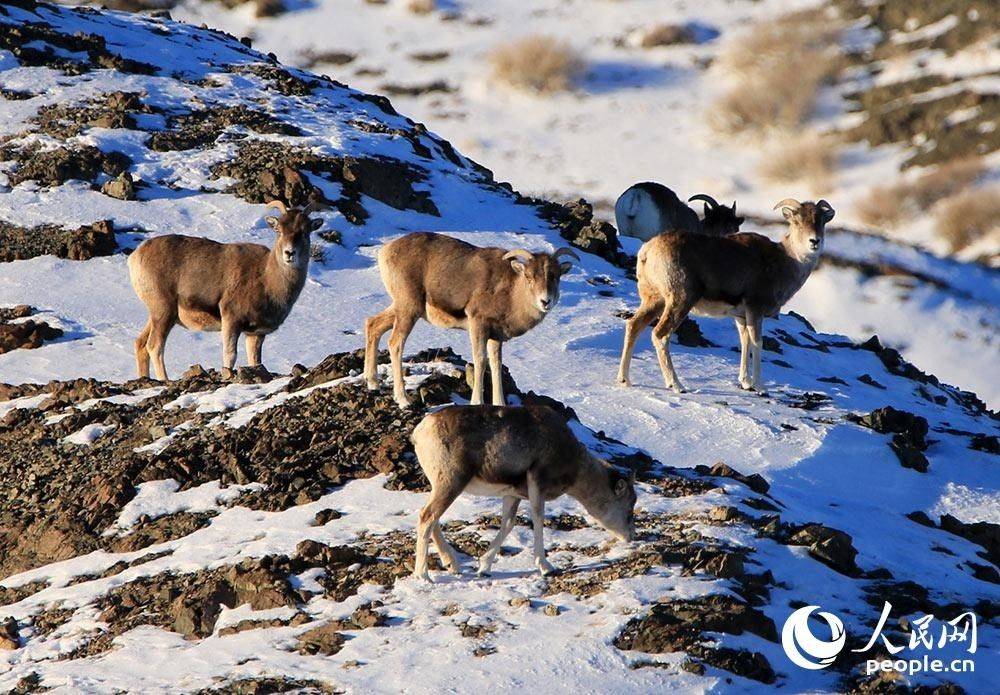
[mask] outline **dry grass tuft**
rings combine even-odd
[[[903,181],[890,185],[873,188],[857,205],[857,214],[864,223],[877,227],[893,227],[928,210],[941,200],[954,196],[975,182],[985,172],[986,168],[981,158],[972,157],[958,159],[939,165],[911,181]]]
[[[490,57],[495,79],[518,88],[539,93],[548,93],[569,89],[583,71],[584,61],[577,51],[567,43],[547,35],[531,35],[497,48]]]
[[[819,88],[833,79],[843,66],[843,59],[836,46],[844,27],[816,10],[791,14],[772,21],[755,24],[751,30],[728,42],[717,61],[717,67],[736,84],[715,103],[709,115],[711,125],[721,133],[761,132],[779,128],[799,128],[812,113]]]
[[[766,154],[759,167],[761,175],[774,182],[787,183],[804,183],[808,185],[812,193],[821,194],[828,192],[832,187],[834,176],[838,165],[837,138],[810,131],[799,135],[784,137],[778,140],[773,148]]]
[[[956,194],[973,183],[986,172],[986,168],[982,159],[978,157],[967,157],[940,164],[933,169],[921,175],[909,188],[909,195],[914,201],[920,210],[926,210],[939,201]]]
[[[1000,237],[1000,185],[967,190],[949,198],[942,202],[938,209],[935,226],[936,233],[949,244],[952,252],[957,252],[986,237]]]
[[[406,7],[413,14],[425,15],[434,12],[437,8],[437,0],[408,0]]]
[[[903,202],[905,198],[905,192],[900,184],[872,188],[866,196],[856,203],[856,214],[861,221],[870,226],[880,228],[891,228],[897,226],[904,216]]]
[[[675,24],[656,24],[638,32],[636,41],[640,48],[650,48],[680,44],[694,43],[694,34],[687,25]]]

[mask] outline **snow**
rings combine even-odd
[[[124,532],[136,525],[141,517],[155,518],[181,512],[200,512],[213,511],[234,501],[245,492],[264,488],[261,484],[233,485],[223,488],[217,481],[209,482],[187,490],[179,491],[179,482],[169,479],[145,483],[139,486],[136,496],[121,509],[115,528],[120,532]]]
[[[930,511],[935,515],[949,514],[966,523],[972,523],[981,521],[995,524],[1000,523],[1000,495],[996,491],[986,492],[981,489],[973,489],[962,485],[949,482],[945,487],[941,495]]]
[[[61,440],[65,443],[77,445],[89,445],[93,443],[101,437],[115,430],[117,426],[113,424],[107,425],[97,423],[93,423],[85,426],[79,430]]]
[[[262,396],[268,396],[281,390],[290,382],[290,377],[281,377],[262,384],[231,384],[213,391],[198,393],[187,393],[164,405],[164,409],[169,410],[178,408],[193,409],[197,413],[216,413],[234,410],[259,399]]]
[[[737,332],[728,320],[698,321],[714,348],[671,347],[677,371],[691,392],[680,396],[665,390],[647,332],[638,342],[629,390],[613,385],[624,324],[614,313],[638,305],[636,287],[624,271],[588,254],[563,280],[559,305],[542,324],[504,347],[504,362],[522,388],[550,395],[574,409],[583,424],[682,469],[722,462],[766,478],[787,522],[820,522],[851,534],[862,570],[887,568],[898,581],[916,581],[944,604],[996,600],[996,588],[972,577],[962,562],[981,562],[978,545],[906,519],[912,511],[997,523],[998,483],[992,455],[969,449],[966,432],[998,434],[996,422],[962,409],[952,391],[889,375],[875,354],[847,346],[841,332],[861,339],[874,331],[923,369],[1000,404],[1000,367],[995,357],[1000,298],[997,273],[890,241],[846,231],[830,231],[828,251],[841,257],[894,264],[936,280],[905,286],[892,277],[864,278],[857,270],[822,267],[787,307],[806,315],[820,333],[786,313],[765,323],[765,332],[841,344],[826,352],[782,343],[782,354],[764,352],[765,396],[737,390]],[[137,577],[221,567],[266,554],[290,554],[305,538],[332,544],[354,543],[360,534],[411,533],[426,495],[386,490],[381,476],[335,488],[316,501],[275,513],[236,505],[246,486],[203,485],[184,492],[171,480],[143,483],[112,531],[127,532],[143,515],[217,511],[208,525],[182,538],[130,553],[95,552],[36,568],[0,581],[9,588],[44,580],[46,588],[0,611],[23,621],[54,605],[76,610],[67,626],[0,656],[0,690],[35,670],[53,692],[174,692],[218,685],[218,680],[266,674],[328,680],[350,692],[525,690],[632,692],[764,691],[764,686],[712,669],[702,677],[678,669],[682,654],[649,656],[619,651],[609,644],[623,625],[658,597],[684,598],[731,590],[730,583],[661,566],[588,599],[546,595],[528,552],[499,556],[491,579],[474,578],[474,559],[463,556],[464,576],[434,575],[430,585],[406,577],[387,590],[369,585],[341,604],[317,596],[304,609],[317,622],[189,641],[159,627],[137,627],[116,639],[114,649],[92,660],[60,660],[101,626],[96,600]],[[384,78],[341,76],[360,87],[423,82],[442,74],[461,87],[461,97],[393,100],[526,191],[590,192],[611,199],[635,179],[665,179],[664,152],[670,153],[669,182],[679,190],[739,197],[741,208],[762,213],[788,191],[752,184],[753,146],[719,147],[700,129],[697,116],[715,94],[692,61],[714,55],[717,42],[626,54],[609,40],[647,23],[651,3],[578,3],[462,2],[466,15],[493,17],[488,27],[413,17],[401,8],[318,0],[277,19],[252,19],[250,9],[186,3],[174,13],[242,33],[257,26],[256,46],[295,60],[304,46],[356,49],[360,64],[393,67]],[[409,159],[429,169],[426,183],[443,217],[398,211],[364,198],[371,219],[356,227],[332,211],[323,214],[327,227],[343,233],[344,246],[322,245],[328,260],[312,264],[305,289],[288,320],[264,345],[264,364],[277,374],[362,345],[364,319],[389,302],[373,263],[376,246],[411,230],[442,230],[477,244],[548,249],[564,244],[532,211],[443,157],[417,161],[404,141],[360,133],[347,124],[353,117],[407,125],[329,85],[310,97],[284,97],[255,77],[222,72],[222,64],[258,60],[233,40],[179,27],[169,42],[148,32],[166,22],[132,15],[78,15],[41,9],[56,26],[103,32],[123,55],[166,67],[153,77],[94,71],[81,81],[42,69],[20,68],[0,52],[0,85],[43,92],[27,102],[1,102],[0,132],[18,133],[39,104],[79,102],[115,89],[146,90],[150,102],[174,111],[198,103],[254,104],[300,126],[303,138],[284,138],[328,154],[357,152]],[[158,233],[192,233],[223,241],[271,241],[261,207],[223,193],[208,168],[234,153],[234,142],[188,152],[152,153],[134,133],[96,129],[79,138],[103,149],[127,150],[148,187],[140,201],[115,201],[78,182],[47,190],[24,184],[0,195],[0,217],[23,224],[81,225],[105,218]],[[13,383],[90,376],[121,381],[134,377],[133,340],[146,317],[128,282],[124,254],[82,262],[43,257],[3,265],[0,304],[29,303],[74,323],[71,336],[37,350],[0,354],[0,380]],[[791,602],[808,600],[842,616],[851,634],[863,634],[868,619],[862,585],[807,557],[806,549],[781,545],[738,528],[694,523],[699,532],[754,551],[752,559],[773,571],[777,583],[762,610],[780,626]],[[588,45],[597,68],[578,93],[542,99],[495,90],[485,79],[485,52],[529,21],[532,27]],[[247,427],[256,414],[306,393],[285,394],[288,376],[263,384],[235,384],[177,398],[163,407],[189,411],[192,418],[137,452],[162,453],[178,433],[195,426]],[[923,416],[931,425],[928,473],[901,468],[883,436],[844,420],[887,404]],[[374,599],[384,602],[391,624],[353,633],[339,654],[321,659],[293,652],[296,635]],[[740,1],[656,6],[664,21],[698,21],[728,32],[750,19],[775,13],[789,3]],[[721,644],[759,650],[780,673],[787,692],[833,692],[839,687],[833,674],[793,670],[779,646],[753,636],[718,636]],[[548,546],[601,546],[597,558],[564,549],[550,554],[556,565],[589,566],[625,555],[629,548],[591,526],[573,531],[545,531]],[[723,489],[672,500],[641,484],[638,506],[643,511],[690,515],[749,497],[745,487],[720,479]],[[166,346],[167,371],[175,377],[193,363],[219,366],[219,337],[175,329]],[[968,692],[990,692],[998,659],[996,626],[983,622],[976,671],[961,681]],[[888,171],[895,153],[865,159],[834,200],[841,221],[839,195],[863,190]],[[468,356],[468,336],[421,325],[409,337],[407,352],[445,344]],[[466,619],[498,627],[488,641],[498,653],[478,659],[457,626]],[[497,500],[461,497],[445,517],[468,521],[500,510]],[[400,55],[426,47],[446,48],[453,57],[440,66],[410,62]],[[0,420],[14,409],[39,408],[49,394],[0,401]],[[129,406],[160,394],[157,388],[97,399]],[[111,430],[95,422],[66,439],[83,446]],[[819,391],[831,399],[815,411],[795,407],[796,398]],[[410,364],[409,389],[434,370],[453,366]],[[218,627],[261,615],[238,607],[225,611]],[[549,514],[583,512],[565,497],[547,504]],[[333,508],[343,516],[321,527],[312,526],[317,511]],[[103,578],[104,570],[160,552],[167,553]],[[506,546],[530,546],[530,531],[518,526]],[[583,428],[579,436],[599,453],[610,446]],[[783,228],[751,221],[746,228],[775,236]],[[611,278],[606,297],[587,281],[599,276]],[[631,668],[640,659],[667,664],[666,668]],[[298,577],[304,588],[317,588],[315,572]],[[611,83],[614,72],[628,72],[628,87]],[[313,388],[360,382],[355,374]],[[513,597],[531,597],[531,607],[511,607]],[[196,83],[209,76],[220,86],[209,90]],[[461,611],[444,617],[441,610],[454,602]],[[547,602],[560,607],[557,617],[544,614]],[[858,381],[871,375],[884,389]]]

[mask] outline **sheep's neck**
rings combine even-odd
[[[578,472],[572,486],[568,491],[571,496],[582,504],[587,511],[593,515],[595,511],[600,511],[606,501],[601,499],[600,492],[607,489],[607,477],[602,464],[596,460],[589,453],[581,457],[578,466]]]
[[[519,289],[511,295],[512,300],[509,305],[509,310],[500,318],[504,326],[503,331],[511,337],[519,336],[542,321],[545,314],[539,311],[535,305],[533,296],[525,285],[520,285]]]
[[[808,276],[816,266],[819,260],[820,254],[819,250],[813,250],[805,248],[795,242],[790,233],[783,238],[781,243],[786,255],[794,267],[797,272],[797,280],[803,283]]]
[[[301,291],[304,285],[307,266],[301,267],[291,267],[279,260],[278,256],[279,252],[276,248],[271,250],[264,271],[264,286],[267,297],[273,305],[289,308]]]

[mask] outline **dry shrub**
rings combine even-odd
[[[910,188],[910,196],[920,210],[926,210],[939,201],[956,194],[976,181],[987,170],[980,157],[966,157],[941,164],[918,177]]]
[[[911,181],[902,181],[891,185],[875,187],[857,204],[857,214],[864,223],[878,227],[893,227],[908,219],[927,211],[938,202],[955,195],[973,183],[985,172],[986,168],[980,157],[969,157],[954,160],[939,165]]]
[[[650,48],[694,42],[694,36],[689,26],[674,24],[656,24],[646,29],[640,30],[637,36],[637,42],[640,48]]]
[[[872,188],[866,196],[858,201],[855,208],[858,218],[867,225],[880,228],[890,228],[898,225],[905,216],[902,203],[905,197],[902,186],[897,184],[890,186],[880,186]]]
[[[408,0],[407,5],[407,9],[414,14],[429,14],[437,9],[437,0]]]
[[[519,88],[540,93],[548,93],[570,88],[583,70],[584,63],[579,53],[567,43],[550,36],[542,35],[531,35],[497,48],[490,57],[494,76],[497,80]]]
[[[785,137],[778,140],[759,165],[761,175],[773,181],[782,183],[805,182],[814,193],[822,194],[830,190],[838,162],[837,147],[838,143],[835,137],[810,131],[799,135]]]
[[[753,25],[751,30],[728,42],[717,61],[718,69],[734,82],[734,86],[713,105],[709,118],[712,126],[722,133],[733,134],[746,131],[763,131],[775,128],[795,128],[803,124],[812,113],[818,88],[833,79],[842,67],[843,60],[836,44],[843,29],[842,25],[824,16],[818,10],[791,14],[778,19]]]
[[[956,252],[986,237],[1000,237],[1000,186],[991,186],[964,191],[943,201],[938,208],[935,226],[936,233],[949,244],[952,252]]]

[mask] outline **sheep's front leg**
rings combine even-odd
[[[752,315],[748,313],[747,320],[747,329],[750,346],[751,344],[753,362],[752,369],[751,388],[758,391],[762,390],[761,369],[761,357],[763,340],[762,331],[763,316]]]
[[[512,496],[503,496],[503,507],[499,531],[484,554],[480,557],[478,572],[480,576],[489,575],[496,557],[504,541],[512,530],[516,522],[516,512],[520,502],[519,498]]]
[[[245,341],[248,357],[248,364],[251,366],[261,366],[262,346],[265,336],[258,334],[246,334]]]
[[[534,544],[533,548],[536,565],[543,576],[554,574],[558,571],[546,558],[543,534],[544,526],[544,497],[537,479],[533,474],[529,473],[527,477],[528,497],[532,515]]]
[[[224,313],[221,324],[223,362],[223,367],[222,372],[224,378],[232,378],[237,355],[237,345],[240,332],[231,320],[227,318]]]
[[[502,341],[491,339],[487,343],[487,347],[489,355],[489,363],[491,372],[492,390],[492,405],[506,406],[506,402],[502,386]]]
[[[471,399],[471,405],[481,405],[483,402],[484,368],[487,356],[487,339],[484,327],[477,322],[470,321],[469,328],[470,339],[473,351],[474,371],[474,381]]]
[[[741,317],[735,317],[734,320],[739,336],[741,352],[738,381],[741,388],[747,390],[753,389],[753,385],[751,380],[749,371],[750,353],[749,334],[745,318]]]

